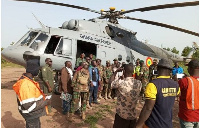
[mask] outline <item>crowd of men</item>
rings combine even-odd
[[[70,61],[66,61],[63,69],[62,67],[59,81],[62,103],[63,114],[66,115],[67,119],[71,120],[75,112],[79,112],[83,121],[86,117],[86,109],[90,109],[95,104],[100,104],[100,100],[117,99],[116,112],[113,128],[172,128],[172,110],[176,97],[180,95],[179,106],[179,112],[178,116],[180,120],[180,124],[181,128],[198,128],[199,122],[199,60],[191,60],[187,66],[190,76],[183,76],[183,78],[179,78],[177,74],[184,74],[183,69],[176,62],[173,68],[168,60],[162,59],[158,62],[157,58],[153,60],[153,64],[149,67],[146,66],[143,60],[137,59],[135,65],[131,63],[127,64],[123,62],[122,64],[115,58],[112,65],[109,59],[105,66],[101,64],[101,59],[96,59],[91,53],[87,58],[83,52],[76,62],[76,66],[74,70],[72,68],[72,64]],[[51,115],[51,103],[50,96],[52,95],[54,76],[53,78],[52,61],[50,58],[45,59],[46,65],[42,67],[40,75],[43,82],[43,91],[41,91],[37,82],[33,81],[33,77],[38,75],[39,68],[39,64],[38,60],[28,60],[26,71],[13,87],[13,88],[18,96],[17,98],[20,112],[26,121],[26,127],[33,127],[40,128],[40,122],[39,118],[46,112],[46,114]],[[136,108],[139,100],[141,99],[145,102],[139,118],[136,115]],[[35,89],[37,93],[34,92]]]

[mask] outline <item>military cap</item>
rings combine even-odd
[[[31,59],[27,61],[26,64],[26,73],[31,73],[33,76],[34,74],[38,69],[38,72],[40,68],[40,64],[38,59]],[[36,73],[35,75],[37,75]]]
[[[161,59],[158,64],[157,66],[160,67],[166,68],[172,70],[172,67],[169,60],[165,59]]]
[[[144,63],[144,61],[142,60],[139,61],[140,63]]]
[[[138,57],[136,61],[140,61],[140,59]]]
[[[112,61],[118,61],[118,59],[116,58]]]
[[[107,60],[106,63],[110,63],[110,60]]]
[[[195,69],[199,69],[199,60],[198,60],[194,59],[196,60],[192,60],[187,64],[185,65]]]
[[[152,61],[157,63],[159,61],[156,59],[152,59],[154,60]]]

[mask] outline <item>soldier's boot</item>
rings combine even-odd
[[[98,98],[101,99],[102,99],[101,92],[98,92]]]
[[[68,112],[67,111],[66,118],[69,118],[70,117],[70,113]]]
[[[107,100],[107,91],[105,94],[105,100]]]
[[[82,112],[82,118],[84,121],[86,117],[85,112]]]
[[[73,121],[72,120],[74,114],[73,113],[69,113],[69,117],[67,118],[69,121]]]
[[[108,92],[108,97],[106,98],[111,99],[111,91]]]
[[[87,105],[88,110],[89,109],[91,108],[89,104],[89,101],[88,101],[86,107]]]

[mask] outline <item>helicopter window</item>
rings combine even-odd
[[[68,55],[72,55],[72,40],[68,39],[61,39],[61,40],[55,52],[57,54]]]
[[[128,62],[130,62],[130,57],[128,55],[126,58],[127,63]]]
[[[59,36],[51,36],[51,38],[45,50],[45,53],[49,54],[53,54],[59,42],[61,37]]]
[[[30,48],[35,49],[33,50],[37,50],[38,49],[38,45],[41,43],[44,43],[48,38],[49,37],[45,34],[41,33],[34,41],[31,45]]]
[[[118,60],[121,61],[122,59],[122,55],[118,55]]]
[[[36,36],[37,36],[38,32],[31,32],[26,36],[28,37],[24,37],[26,38],[21,42],[21,46],[28,46]]]
[[[112,38],[114,38],[115,34],[114,30],[110,27],[108,26],[105,27],[105,28],[108,35]]]

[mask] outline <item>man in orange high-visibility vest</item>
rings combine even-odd
[[[45,95],[40,88],[38,83],[33,80],[33,77],[38,75],[40,66],[39,65],[39,60],[35,59],[31,60],[28,60],[27,63],[26,69],[26,73],[22,74],[22,75],[18,81],[13,85],[13,88],[17,95],[17,97],[18,109],[20,113],[26,121],[26,128],[40,128],[41,126],[40,121],[40,117],[48,113],[48,111],[47,106],[45,110],[45,106],[50,103],[48,99],[50,99],[50,97],[46,97],[45,99]]]
[[[180,122],[181,128],[198,128],[199,126],[199,60],[192,60],[187,64],[188,68],[188,71],[190,75],[190,77],[186,77],[178,81],[181,91],[181,93],[179,105],[179,111],[178,115],[180,119]]]

